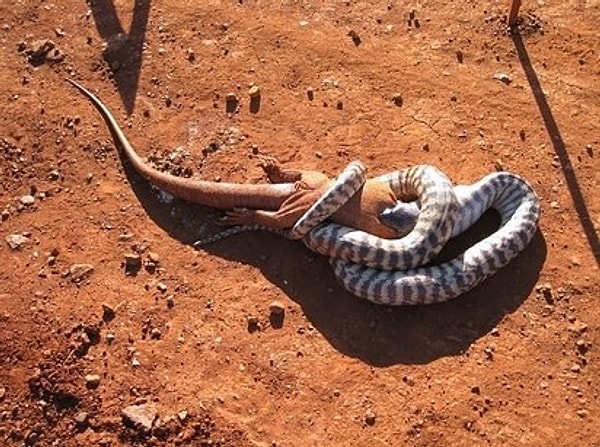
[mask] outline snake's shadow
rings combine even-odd
[[[255,266],[273,284],[300,305],[307,319],[338,351],[374,366],[387,366],[397,364],[423,364],[445,356],[461,354],[476,340],[486,334],[498,324],[504,316],[515,311],[529,294],[535,285],[546,257],[546,245],[543,237],[538,230],[528,248],[506,267],[470,292],[455,300],[438,305],[411,307],[387,307],[375,305],[357,298],[342,288],[335,278],[326,258],[309,251],[302,243],[289,241],[270,233],[254,232],[237,235],[203,248],[207,252],[219,257]],[[172,237],[189,246],[199,237],[199,228],[216,231],[217,227],[212,222],[219,216],[218,212],[209,208],[187,204],[177,200],[167,205],[159,202],[148,183],[135,174],[125,161],[127,176],[140,202],[150,217]],[[464,236],[451,241],[441,254],[441,258],[450,258],[468,246],[494,231],[499,221],[495,213],[489,212]]]

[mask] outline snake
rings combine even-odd
[[[536,233],[541,209],[539,199],[530,184],[518,175],[507,172],[497,172],[486,176],[472,185],[462,185],[455,188],[459,208],[458,219],[452,231],[453,237],[465,231],[490,207],[499,213],[501,220],[499,228],[493,233],[451,260],[440,264],[401,270],[388,271],[333,257],[329,258],[335,275],[344,288],[356,296],[378,304],[395,305],[420,305],[444,302],[462,295],[498,271],[524,250]],[[390,210],[383,218],[395,225],[394,215],[400,215],[400,226],[405,229],[418,211],[416,204],[398,204],[395,210]],[[344,235],[352,234],[351,230]]]
[[[329,189],[301,218],[291,230],[277,232],[289,238],[302,240],[309,249],[329,257],[335,276],[345,289],[356,296],[378,304],[395,305],[415,305],[439,303],[455,298],[465,293],[506,265],[527,246],[535,234],[540,214],[540,202],[532,187],[520,176],[507,172],[489,174],[474,184],[453,186],[443,172],[430,165],[419,165],[380,176],[375,179],[389,185],[400,200],[397,206],[383,212],[381,219],[398,230],[402,238],[391,240],[376,237],[365,232],[329,222],[321,222],[340,208],[364,181],[364,169],[358,161],[350,164]],[[450,261],[437,265],[423,266],[437,255],[448,239],[464,232],[490,208],[496,209],[501,218],[501,224],[495,232]]]

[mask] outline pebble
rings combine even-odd
[[[124,421],[129,423],[142,430],[145,432],[149,432],[152,428],[154,422],[158,415],[156,408],[151,404],[143,404],[139,405],[133,405],[123,408],[121,411]]]
[[[372,410],[368,410],[365,412],[365,416],[364,419],[366,424],[370,426],[372,426],[375,424],[376,420],[376,415]]]
[[[132,274],[136,272],[140,269],[141,265],[141,258],[139,254],[135,253],[128,253],[124,255],[124,266],[125,274],[128,275]]]
[[[401,107],[403,104],[403,99],[401,94],[400,93],[396,93],[392,95],[392,101],[397,107]]]
[[[134,358],[131,363],[131,366],[135,368],[140,367],[141,365],[140,361],[136,358]]]
[[[247,328],[249,332],[254,332],[260,329],[260,325],[259,320],[256,316],[249,316],[246,318],[247,322]]]
[[[48,179],[52,181],[58,180],[60,178],[60,174],[59,171],[55,170],[51,170],[48,175]]]
[[[255,85],[254,85],[250,87],[248,93],[250,97],[250,98],[255,99],[259,98],[261,93],[259,87]]]
[[[116,313],[115,309],[111,306],[105,303],[102,303],[102,307],[103,313],[102,319],[106,322],[110,321],[114,319],[116,315]]]
[[[409,375],[402,377],[403,382],[407,384],[409,386],[413,386],[415,385],[415,381],[413,377]]]
[[[269,311],[271,315],[282,316],[285,312],[285,307],[281,302],[277,301],[272,301],[269,305]]]
[[[107,344],[111,344],[113,343],[115,339],[115,335],[111,333],[107,333],[105,337],[105,340]]]
[[[1,219],[2,221],[6,221],[10,216],[10,211],[6,209],[4,209],[1,214]]]
[[[580,321],[577,321],[570,325],[569,324],[568,330],[572,332],[580,334],[586,331],[587,331],[588,327],[587,324]]]
[[[360,45],[362,41],[360,35],[354,30],[352,30],[348,32],[348,36],[351,37],[352,40],[356,47]]]
[[[69,274],[71,281],[75,283],[79,283],[88,277],[93,271],[94,267],[90,264],[73,264],[69,269]]]
[[[157,253],[153,252],[148,252],[147,257],[148,255],[148,260],[156,264],[158,264],[160,261],[160,257]]]
[[[87,426],[88,424],[89,414],[86,412],[80,412],[75,415],[74,420],[77,425],[77,426],[82,427],[82,428]]]
[[[493,79],[497,80],[507,85],[511,83],[512,82],[512,78],[507,74],[506,73],[498,72],[493,75]]]
[[[184,410],[179,412],[178,411],[177,415],[180,421],[183,422],[187,419],[188,415],[188,412]]]
[[[314,88],[312,87],[308,87],[307,90],[307,96],[310,101],[314,100]]]
[[[174,297],[173,295],[169,295],[166,299],[166,303],[168,308],[173,308],[174,306]]]
[[[225,99],[226,99],[226,103],[231,104],[233,104],[238,105],[236,104],[240,101],[239,100],[236,94],[232,92],[228,93],[227,92]]]
[[[588,411],[584,409],[581,409],[576,411],[577,416],[582,417],[580,418],[585,418],[589,416],[589,412]]]
[[[35,199],[34,196],[28,194],[26,195],[21,196],[20,201],[20,203],[24,205],[25,206],[30,206],[34,204],[35,203]]]
[[[99,375],[95,374],[89,374],[84,377],[84,379],[88,388],[93,388],[93,389],[98,387],[101,379]]]
[[[161,338],[162,334],[161,330],[158,328],[153,328],[150,333],[151,338],[156,340]]]
[[[20,250],[29,240],[29,238],[21,234],[14,234],[7,236],[5,239],[7,243],[12,250]]]
[[[162,282],[158,282],[156,286],[159,291],[163,293],[167,291],[168,288],[166,284]]]

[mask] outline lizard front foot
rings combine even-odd
[[[255,223],[255,210],[250,209],[241,207],[236,207],[231,210],[227,211],[225,216],[218,221],[219,225],[227,226],[236,225],[251,225]]]

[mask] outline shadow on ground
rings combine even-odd
[[[103,53],[103,57],[109,65],[122,100],[128,114],[133,112],[139,80],[145,36],[150,8],[151,0],[135,0],[132,19],[128,33],[126,33],[117,13],[113,0],[90,0],[89,4],[99,34],[104,40],[106,45]]]

